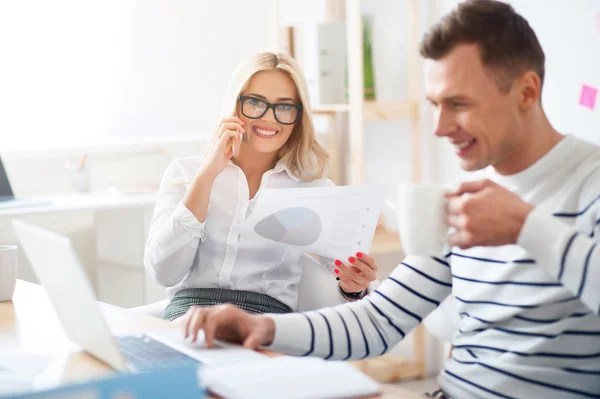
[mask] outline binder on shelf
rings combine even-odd
[[[344,23],[327,23],[325,24],[307,24],[293,28],[294,56],[302,68],[306,78],[312,106],[346,103],[346,66],[347,62],[346,47],[346,28]]]

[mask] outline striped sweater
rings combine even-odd
[[[536,205],[524,224],[517,244],[497,247],[476,247],[465,251],[454,248],[439,257],[407,257],[375,291],[361,301],[306,313],[274,316],[276,328],[272,349],[291,354],[320,356],[329,359],[359,359],[383,354],[403,338],[451,293],[455,296],[460,317],[460,328],[453,338],[454,349],[438,379],[443,390],[453,398],[600,398],[600,217],[600,148],[571,136],[567,136],[548,153],[524,172],[509,176],[488,176],[493,180],[520,195],[523,200]]]

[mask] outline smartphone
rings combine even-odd
[[[244,139],[243,136],[245,136],[241,133],[238,134],[241,136],[239,140],[232,139],[233,141],[232,147],[233,149],[233,156],[235,157],[238,155],[241,145],[242,140]]]

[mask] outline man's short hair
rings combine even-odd
[[[421,43],[420,50],[421,55],[427,59],[438,60],[444,57],[458,45],[463,44],[475,44],[479,47],[482,63],[491,72],[499,87],[504,92],[508,92],[516,78],[528,71],[533,71],[537,73],[543,86],[545,70],[545,55],[536,35],[525,18],[518,14],[511,5],[496,0],[468,0],[458,5],[450,14],[444,17],[426,33]]]

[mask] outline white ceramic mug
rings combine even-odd
[[[427,185],[410,184],[398,186],[397,220],[402,247],[406,255],[437,256],[443,253],[448,237],[449,228],[446,222],[446,201],[445,194],[449,188],[439,185]]]
[[[7,301],[11,300],[15,289],[17,278],[18,248],[17,246],[7,245],[0,245],[0,301]]]

